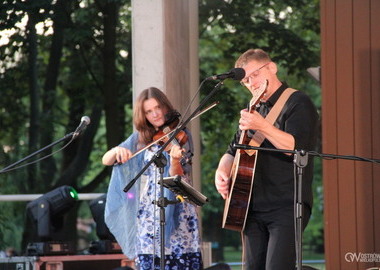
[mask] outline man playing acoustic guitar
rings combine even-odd
[[[262,270],[294,270],[296,262],[295,240],[294,205],[294,167],[292,154],[287,154],[280,152],[260,151],[252,153],[234,148],[234,144],[249,144],[267,148],[313,151],[316,141],[318,114],[315,107],[309,97],[302,92],[291,89],[277,77],[277,65],[272,61],[267,53],[260,49],[250,49],[242,54],[235,63],[235,67],[245,69],[245,77],[240,82],[254,95],[247,109],[243,109],[240,113],[239,128],[220,161],[215,176],[216,189],[226,201],[226,206],[223,224],[225,228],[241,230],[243,234],[243,249],[245,269]],[[306,226],[311,213],[312,203],[312,185],[313,163],[310,157],[308,164],[304,171],[302,199],[303,205],[303,230]],[[243,178],[249,179],[252,183],[237,184]],[[232,199],[235,189],[242,189],[237,191],[236,201]],[[231,206],[234,211],[228,211]]]

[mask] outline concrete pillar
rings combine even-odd
[[[165,92],[176,109],[183,114],[195,92],[197,91],[199,83],[198,40],[198,0],[188,0],[184,1],[172,0],[132,0],[132,40],[133,84],[133,100],[144,89],[151,86],[157,87]],[[188,126],[191,130],[195,146],[195,151],[193,161],[193,175],[194,185],[197,190],[200,190],[200,151],[199,118],[192,121]],[[194,103],[190,109],[194,109],[198,103],[198,98],[196,98]]]

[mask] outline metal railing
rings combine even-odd
[[[45,194],[12,194],[10,195],[0,195],[0,201],[9,201],[7,202],[14,201],[32,201]],[[78,200],[92,200],[98,198],[103,195],[105,194],[103,193],[78,193]]]

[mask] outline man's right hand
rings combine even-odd
[[[218,168],[216,171],[215,176],[215,185],[217,190],[221,195],[224,199],[226,199],[229,192],[230,186],[230,174],[232,166],[234,161],[234,157],[232,155],[228,154],[224,154],[219,163]]]
[[[228,175],[222,170],[217,169],[215,176],[215,185],[218,192],[224,198],[222,199],[226,199],[229,191],[230,182],[229,175]]]

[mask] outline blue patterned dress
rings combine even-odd
[[[159,179],[157,169],[152,164],[145,174],[124,193],[125,186],[137,175],[157,149],[157,147],[144,151],[127,162],[113,167],[112,173],[107,193],[105,212],[105,222],[121,247],[125,255],[131,259],[135,258],[138,269],[160,269],[160,228],[158,207],[151,203],[159,197],[159,187],[154,183]],[[202,269],[201,246],[196,209],[193,205],[186,203],[165,206],[166,223],[165,228],[165,270]],[[138,149],[138,132],[135,132],[119,145],[128,149],[134,154]],[[186,150],[193,151],[191,134],[185,129],[189,138],[187,143],[183,146]],[[165,152],[163,153],[169,162],[164,170],[164,177],[169,176],[170,156]],[[164,196],[171,200],[175,199],[174,193],[164,188]],[[183,165],[185,175],[189,175],[191,171],[191,164]],[[190,177],[184,176],[189,183],[191,183]]]
[[[140,197],[137,226],[137,253],[136,264],[139,269],[160,269],[160,257],[161,253],[160,244],[160,208],[151,202],[158,200],[160,196],[160,185],[156,184],[160,177],[158,169],[153,163],[146,171],[140,189],[140,193],[145,195]],[[200,249],[200,239],[196,209],[194,205],[185,202],[178,205],[178,225],[172,232],[170,236],[170,243],[165,245],[165,269],[171,270],[202,269],[202,261]],[[155,146],[145,152],[144,163],[149,161],[159,147]],[[153,253],[155,260],[153,264]]]

